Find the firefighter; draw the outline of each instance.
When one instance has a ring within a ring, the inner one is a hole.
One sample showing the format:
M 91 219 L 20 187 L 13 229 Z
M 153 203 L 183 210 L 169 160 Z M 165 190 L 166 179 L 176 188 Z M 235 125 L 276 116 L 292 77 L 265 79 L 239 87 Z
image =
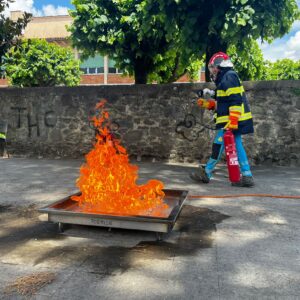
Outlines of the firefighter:
M 213 170 L 220 159 L 224 148 L 224 143 L 223 138 L 224 132 L 224 128 L 228 128 L 232 130 L 234 134 L 240 168 L 242 175 L 240 182 L 236 183 L 232 183 L 232 185 L 246 187 L 250 187 L 254 186 L 254 182 L 247 156 L 242 141 L 242 135 L 254 132 L 252 116 L 248 102 L 243 87 L 237 74 L 233 69 L 233 65 L 228 55 L 222 52 L 218 52 L 211 57 L 208 66 L 211 77 L 216 85 L 216 100 L 210 99 L 200 99 L 197 101 L 199 106 L 210 110 L 215 110 L 215 119 L 217 132 L 212 147 L 212 153 L 205 167 L 201 167 L 195 172 L 190 174 L 191 178 L 196 181 L 205 183 L 209 183 L 212 177 Z

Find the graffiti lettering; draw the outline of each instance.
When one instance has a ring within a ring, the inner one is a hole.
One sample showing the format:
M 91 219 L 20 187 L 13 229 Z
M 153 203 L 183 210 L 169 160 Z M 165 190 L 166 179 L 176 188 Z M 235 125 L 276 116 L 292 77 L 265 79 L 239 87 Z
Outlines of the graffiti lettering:
M 11 107 L 12 110 L 16 110 L 18 111 L 17 120 L 17 128 L 21 128 L 21 112 L 27 109 L 23 107 Z
M 214 130 L 215 130 L 215 128 L 211 126 L 209 125 L 211 124 L 203 124 L 196 121 L 196 117 L 192 114 L 186 114 L 184 120 L 177 123 L 175 130 L 176 133 L 179 134 L 185 139 L 191 142 L 196 141 L 199 137 L 201 132 L 202 133 L 205 129 Z
M 114 138 L 120 139 L 120 124 L 115 121 L 114 121 L 109 124 L 107 124 L 107 126 L 111 133 Z M 89 127 L 94 130 L 95 134 L 95 136 L 100 133 L 99 132 L 98 129 L 95 127 L 92 120 L 89 120 Z
M 35 123 L 32 123 L 31 115 L 28 112 L 27 116 L 28 122 L 28 130 L 29 130 L 28 134 L 30 138 L 32 135 L 32 128 L 35 127 L 37 128 L 37 135 L 39 138 L 40 134 L 39 119 L 37 114 L 35 114 Z
M 57 122 L 57 117 L 54 111 L 50 110 L 45 112 L 44 114 L 28 112 L 26 116 L 25 114 L 28 108 L 22 107 L 11 107 L 11 110 L 13 110 L 17 112 L 16 117 L 16 128 L 20 128 L 23 126 L 22 121 L 22 115 L 27 118 L 27 123 L 25 126 L 27 125 L 28 131 L 28 137 L 32 137 L 33 135 L 33 128 L 36 128 L 36 136 L 40 138 L 41 132 L 41 126 L 44 122 L 44 126 L 47 127 L 51 128 L 55 127 L 55 126 Z

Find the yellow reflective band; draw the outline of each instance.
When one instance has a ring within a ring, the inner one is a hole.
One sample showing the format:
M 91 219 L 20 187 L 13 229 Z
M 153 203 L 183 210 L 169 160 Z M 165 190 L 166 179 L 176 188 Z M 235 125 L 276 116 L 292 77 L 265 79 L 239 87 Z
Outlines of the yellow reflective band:
M 225 97 L 226 96 L 226 92 L 223 90 L 217 90 L 217 97 Z
M 229 96 L 233 94 L 239 94 L 243 95 L 241 94 L 245 91 L 244 90 L 243 86 L 239 86 L 241 87 L 228 88 L 226 91 L 222 90 L 217 90 L 217 97 L 224 97 Z
M 2 139 L 6 139 L 6 135 L 2 133 L 0 133 L 0 138 Z
M 244 114 L 239 117 L 239 121 L 245 121 L 251 119 L 252 119 L 252 113 L 250 112 Z M 229 116 L 220 116 L 222 117 L 217 117 L 216 122 L 216 124 L 225 123 L 225 122 L 229 122 Z
M 253 113 L 249 112 L 247 113 L 246 113 L 242 115 L 241 116 L 239 119 L 239 121 L 243 121 L 247 120 L 252 119 L 252 114 Z
M 218 141 L 221 142 L 223 141 L 222 137 L 219 137 Z
M 216 122 L 216 124 L 228 122 L 229 120 L 229 116 L 220 116 L 222 117 L 217 117 Z
M 234 112 L 240 112 L 241 114 L 242 110 L 242 106 L 230 106 L 229 109 L 230 112 L 236 111 Z

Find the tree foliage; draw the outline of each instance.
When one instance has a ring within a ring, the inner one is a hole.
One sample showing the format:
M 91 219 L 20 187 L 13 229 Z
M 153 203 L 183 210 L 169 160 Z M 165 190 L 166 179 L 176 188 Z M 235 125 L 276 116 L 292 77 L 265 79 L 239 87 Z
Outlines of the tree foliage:
M 171 82 L 177 79 L 190 69 L 193 75 L 195 62 L 199 57 L 198 53 L 188 58 L 182 56 L 184 52 L 180 46 L 178 38 L 179 32 L 173 33 L 172 40 L 169 36 L 164 26 L 166 16 L 161 14 L 159 5 L 154 4 L 151 8 L 151 13 L 146 9 L 147 1 L 135 0 L 72 0 L 76 10 L 71 11 L 71 16 L 75 19 L 71 28 L 73 44 L 84 53 L 85 56 L 93 55 L 98 52 L 104 55 L 109 55 L 116 63 L 117 67 L 121 69 L 127 74 L 135 76 L 136 83 L 145 83 L 150 80 L 156 80 L 160 82 Z M 147 19 L 150 26 L 143 26 Z
M 206 54 L 206 65 L 210 58 L 215 52 L 227 50 L 229 46 L 234 45 L 241 48 L 245 42 L 247 43 L 252 40 L 256 40 L 260 38 L 269 42 L 276 38 L 281 37 L 290 30 L 292 24 L 299 16 L 299 9 L 295 0 L 277 0 L 275 1 L 265 0 L 163 0 L 148 0 L 148 2 L 159 2 L 161 8 L 167 16 L 165 26 L 171 37 L 176 23 L 181 33 L 181 39 L 184 47 L 188 47 L 191 53 L 201 52 Z M 206 69 L 207 77 L 208 79 L 208 70 Z
M 24 87 L 45 86 L 63 85 L 70 86 L 74 86 L 78 84 L 80 80 L 80 72 L 78 60 L 75 60 L 74 55 L 70 49 L 61 47 L 57 45 L 46 42 L 48 41 L 37 39 L 30 40 L 24 40 L 19 47 L 13 46 L 5 56 L 5 64 L 6 74 L 12 85 Z
M 281 60 L 277 60 L 277 61 L 273 63 L 269 61 L 265 61 L 266 69 L 265 74 L 263 78 L 265 80 L 300 80 L 300 60 L 296 61 L 294 61 L 290 59 L 283 59 Z
M 199 71 L 204 62 L 203 59 L 199 59 L 196 55 L 191 56 L 187 64 L 183 63 L 181 59 L 181 53 L 178 51 L 174 51 L 170 50 L 166 52 L 164 57 L 161 55 L 157 55 L 155 62 L 154 60 L 155 66 L 155 70 L 151 73 L 148 74 L 148 82 L 167 83 L 171 83 L 177 80 L 186 73 L 191 81 L 197 80 L 199 77 Z
M 13 0 L 0 0 L 0 68 L 2 68 L 2 58 L 12 45 L 16 44 L 18 40 L 17 39 L 22 33 L 22 32 L 31 18 L 31 14 L 25 13 L 23 14 L 23 18 L 18 18 L 18 20 L 14 21 L 4 15 L 4 10 L 10 5 L 8 4 L 13 2 Z
M 228 55 L 229 54 L 234 65 L 235 70 L 238 72 L 240 78 L 245 81 L 248 80 L 260 80 L 264 77 L 266 70 L 266 66 L 264 60 L 263 54 L 256 40 L 249 40 L 251 41 L 246 41 L 241 45 L 239 47 L 234 45 L 230 45 L 227 50 Z
M 155 74 L 164 81 L 172 78 L 172 70 L 186 70 L 193 60 L 198 59 L 206 55 L 206 63 L 214 52 L 225 51 L 232 45 L 241 48 L 244 44 L 259 38 L 268 41 L 282 36 L 289 31 L 292 24 L 299 16 L 298 6 L 295 0 L 278 0 L 274 1 L 266 0 L 185 0 L 72 0 L 76 9 L 71 12 L 74 22 L 71 29 L 74 45 L 84 50 L 87 55 L 98 51 L 111 57 L 117 62 L 117 66 L 130 74 L 134 74 L 137 83 L 146 83 L 149 74 Z

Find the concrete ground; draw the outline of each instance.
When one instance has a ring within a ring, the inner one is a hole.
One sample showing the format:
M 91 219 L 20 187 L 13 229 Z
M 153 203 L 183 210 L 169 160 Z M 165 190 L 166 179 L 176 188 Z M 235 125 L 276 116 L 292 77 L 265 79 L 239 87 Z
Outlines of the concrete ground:
M 156 242 L 154 233 L 93 227 L 73 226 L 62 234 L 58 233 L 56 225 L 44 221 L 44 216 L 39 214 L 36 209 L 76 192 L 75 181 L 79 173 L 80 160 L 43 160 L 10 158 L 0 160 L 0 299 L 26 299 L 7 287 L 19 277 L 40 272 L 54 272 L 55 280 L 51 283 L 47 284 L 34 295 L 31 299 L 237 299 L 300 299 L 300 221 L 299 217 L 300 199 L 293 199 L 254 197 L 213 198 L 191 199 L 187 201 L 172 233 L 162 242 Z M 188 189 L 191 195 L 211 195 L 255 193 L 282 195 L 300 195 L 300 169 L 283 167 L 257 167 L 253 169 L 256 182 L 256 187 L 250 189 L 231 187 L 226 176 L 225 167 L 220 167 L 215 174 L 215 180 L 207 185 L 193 183 L 187 175 L 196 166 L 188 165 L 174 165 L 158 163 L 140 163 L 140 183 L 152 178 L 161 179 L 167 188 Z

